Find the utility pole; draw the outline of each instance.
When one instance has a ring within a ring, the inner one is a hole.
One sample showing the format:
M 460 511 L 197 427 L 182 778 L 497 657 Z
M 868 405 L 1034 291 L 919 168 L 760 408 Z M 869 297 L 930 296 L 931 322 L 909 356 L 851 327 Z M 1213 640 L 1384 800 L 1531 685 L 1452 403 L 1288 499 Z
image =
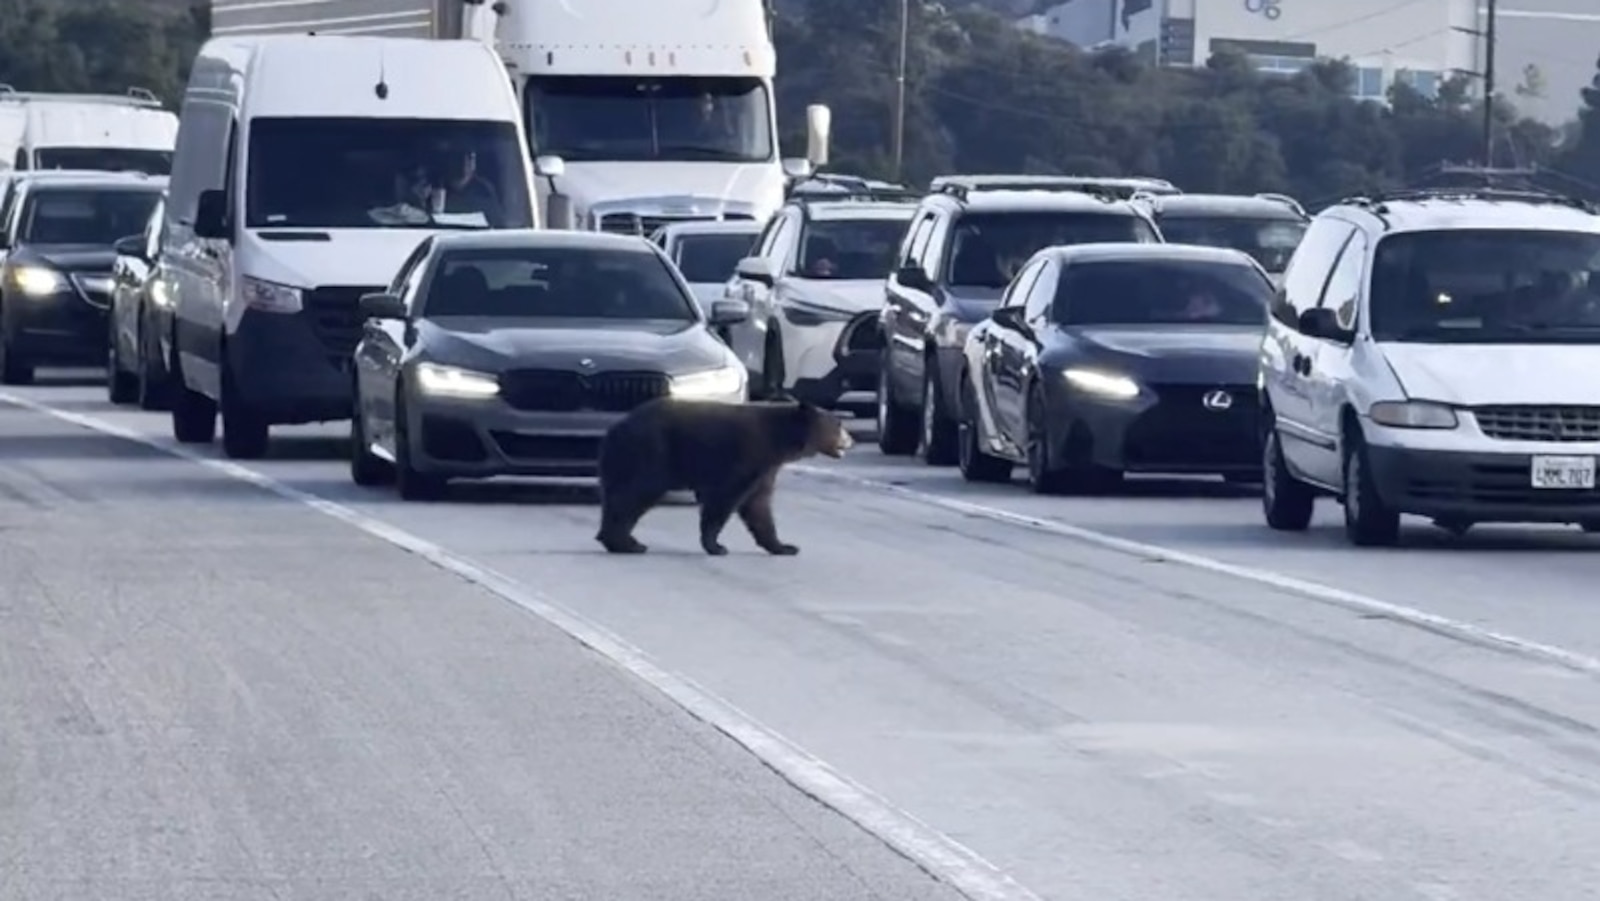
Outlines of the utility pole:
M 900 26 L 898 48 L 898 60 L 896 72 L 896 99 L 892 141 L 893 153 L 893 176 L 896 181 L 900 181 L 903 171 L 906 107 L 906 81 L 909 33 L 910 0 L 900 0 Z
M 1486 168 L 1494 166 L 1494 100 L 1496 85 L 1496 58 L 1497 10 L 1498 0 L 1487 0 L 1486 20 L 1484 36 L 1485 46 L 1484 81 L 1483 135 L 1484 147 L 1484 164 Z

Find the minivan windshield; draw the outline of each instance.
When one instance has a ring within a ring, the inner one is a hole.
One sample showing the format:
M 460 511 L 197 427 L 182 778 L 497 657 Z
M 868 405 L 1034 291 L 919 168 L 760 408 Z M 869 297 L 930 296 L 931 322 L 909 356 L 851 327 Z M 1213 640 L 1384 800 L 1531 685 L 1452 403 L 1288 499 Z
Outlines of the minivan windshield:
M 762 162 L 774 158 L 771 106 L 766 86 L 757 77 L 710 77 L 566 76 L 532 75 L 526 80 L 525 116 L 534 153 L 578 161 Z
M 676 264 L 687 281 L 694 283 L 718 283 L 727 281 L 733 274 L 739 261 L 750 255 L 757 235 L 753 233 L 689 233 L 678 236 L 674 252 Z
M 698 321 L 698 308 L 662 258 L 650 251 L 586 247 L 463 248 L 442 253 L 421 305 L 421 314 L 428 318 L 455 317 Z
M 42 170 L 63 169 L 112 171 L 131 171 L 154 175 L 170 175 L 173 152 L 169 150 L 109 147 L 47 147 L 34 150 L 34 168 Z
M 250 119 L 245 224 L 251 228 L 527 228 L 533 225 L 526 161 L 514 122 L 373 118 L 261 118 Z
M 1238 250 L 1250 255 L 1269 273 L 1283 273 L 1308 227 L 1307 223 L 1295 218 L 1187 215 L 1167 215 L 1159 218 L 1159 227 L 1168 243 L 1221 247 Z
M 1272 284 L 1248 263 L 1165 259 L 1132 259 L 1073 263 L 1062 273 L 1052 311 L 1052 320 L 1061 325 L 1236 325 L 1265 327 L 1268 306 L 1273 294 Z
M 811 219 L 802 235 L 795 267 L 797 273 L 806 278 L 834 280 L 883 280 L 890 274 L 909 220 L 909 216 L 881 219 L 854 218 L 831 220 Z
M 1052 246 L 1113 242 L 1159 243 L 1161 239 L 1146 220 L 1131 213 L 1031 212 L 997 212 L 969 213 L 958 219 L 953 238 L 948 269 L 948 285 L 959 287 L 1005 288 L 1024 263 L 1040 250 Z
M 1378 241 L 1373 267 L 1370 298 L 1371 332 L 1376 340 L 1430 343 L 1513 343 L 1517 342 L 1600 343 L 1600 234 L 1568 231 L 1486 229 L 1414 232 L 1391 235 Z
M 81 245 L 109 247 L 121 238 L 142 233 L 155 207 L 162 197 L 160 188 L 100 187 L 53 187 L 36 189 L 27 194 L 23 206 L 18 234 L 19 243 L 43 245 Z

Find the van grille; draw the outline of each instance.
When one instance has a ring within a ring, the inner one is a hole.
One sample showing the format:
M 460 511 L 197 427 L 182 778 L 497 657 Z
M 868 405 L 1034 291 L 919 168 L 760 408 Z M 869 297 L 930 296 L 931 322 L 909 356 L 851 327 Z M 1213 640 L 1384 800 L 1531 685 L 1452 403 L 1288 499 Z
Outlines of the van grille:
M 625 413 L 646 402 L 670 394 L 670 380 L 665 374 L 654 372 L 619 371 L 588 374 L 565 370 L 537 369 L 521 369 L 505 372 L 500 379 L 502 396 L 507 404 L 519 410 L 550 412 L 572 412 L 582 410 Z
M 1477 407 L 1472 410 L 1480 428 L 1486 436 L 1500 440 L 1558 442 L 1600 442 L 1600 406 L 1563 406 L 1505 405 Z
M 303 308 L 318 339 L 323 345 L 330 359 L 337 361 L 348 360 L 360 339 L 364 321 L 359 309 L 359 298 L 365 294 L 384 291 L 384 286 L 368 287 L 330 286 L 307 290 L 303 296 Z

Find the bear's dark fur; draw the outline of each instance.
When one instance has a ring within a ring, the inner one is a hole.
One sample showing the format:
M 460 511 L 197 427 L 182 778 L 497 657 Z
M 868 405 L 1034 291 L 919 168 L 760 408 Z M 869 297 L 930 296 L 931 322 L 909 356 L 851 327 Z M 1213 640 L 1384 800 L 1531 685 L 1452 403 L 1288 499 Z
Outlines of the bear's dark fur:
M 805 402 L 743 403 L 703 402 L 662 398 L 640 406 L 610 428 L 603 439 L 598 460 L 603 520 L 595 537 L 610 553 L 643 553 L 648 549 L 631 534 L 639 520 L 671 491 L 693 490 L 700 507 L 700 543 L 708 555 L 729 553 L 718 539 L 729 519 L 737 512 L 760 547 L 774 555 L 794 555 L 799 548 L 779 540 L 773 517 L 772 500 L 777 474 L 783 465 L 816 454 L 839 458 L 854 442 L 839 417 Z

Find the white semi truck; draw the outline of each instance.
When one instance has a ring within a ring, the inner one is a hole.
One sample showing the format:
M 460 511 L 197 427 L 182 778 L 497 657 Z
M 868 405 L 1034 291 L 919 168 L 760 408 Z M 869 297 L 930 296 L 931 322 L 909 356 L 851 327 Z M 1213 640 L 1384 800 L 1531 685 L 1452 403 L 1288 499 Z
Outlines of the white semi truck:
M 535 160 L 540 198 L 549 226 L 647 234 L 672 220 L 766 219 L 781 205 L 786 181 L 827 162 L 828 114 L 825 106 L 808 108 L 808 145 L 805 159 L 780 159 L 773 82 L 777 62 L 764 0 L 390 0 L 379 8 L 370 0 L 319 0 L 290 4 L 235 0 L 212 0 L 213 34 L 258 34 L 278 32 L 365 34 L 481 40 L 494 45 L 516 87 Z

